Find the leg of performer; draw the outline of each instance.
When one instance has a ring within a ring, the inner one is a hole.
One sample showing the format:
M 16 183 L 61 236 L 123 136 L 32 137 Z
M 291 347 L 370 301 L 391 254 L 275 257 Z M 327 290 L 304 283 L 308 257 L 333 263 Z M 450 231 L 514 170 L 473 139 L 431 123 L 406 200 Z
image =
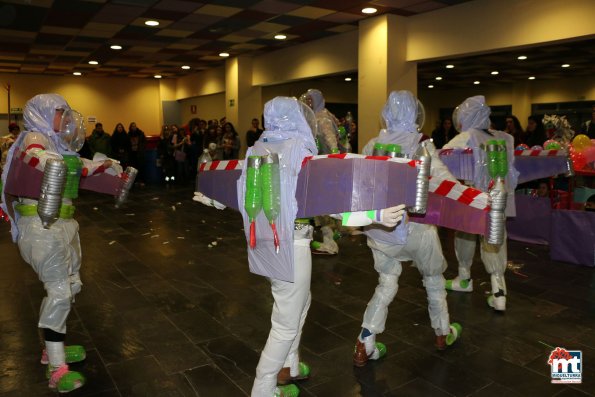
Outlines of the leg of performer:
M 396 295 L 398 288 L 398 279 L 401 273 L 402 269 L 401 263 L 393 256 L 400 250 L 402 246 L 391 246 L 377 242 L 370 238 L 368 238 L 368 245 L 372 250 L 374 261 L 374 266 L 379 275 L 379 282 L 364 314 L 361 332 L 357 339 L 353 361 L 355 366 L 362 367 L 370 360 L 376 360 L 382 357 L 386 354 L 386 349 L 385 345 L 376 341 L 376 334 L 384 332 L 388 311 L 388 307 Z
M 473 291 L 473 283 L 471 277 L 470 271 L 475 251 L 477 235 L 457 231 L 455 234 L 455 253 L 459 264 L 457 277 L 451 280 L 446 280 L 446 289 L 451 290 L 465 292 L 469 292 Z
M 486 270 L 490 275 L 491 279 L 492 293 L 488 298 L 488 304 L 497 311 L 506 311 L 506 296 L 507 292 L 504 274 L 507 266 L 507 250 L 506 235 L 503 244 L 499 245 L 488 244 L 484 238 L 481 239 L 481 244 L 480 248 L 481 258 L 485 266 Z
M 277 386 L 278 375 L 283 368 L 291 351 L 296 354 L 302 327 L 305 321 L 310 299 L 311 259 L 309 247 L 311 232 L 310 227 L 294 232 L 295 278 L 293 283 L 271 279 L 271 288 L 274 300 L 274 304 L 271 319 L 271 329 L 268 339 L 260 357 L 256 372 L 256 376 L 251 393 L 252 397 L 270 397 L 274 396 L 289 397 L 297 396 L 299 391 L 295 385 Z M 307 233 L 302 232 L 307 229 Z

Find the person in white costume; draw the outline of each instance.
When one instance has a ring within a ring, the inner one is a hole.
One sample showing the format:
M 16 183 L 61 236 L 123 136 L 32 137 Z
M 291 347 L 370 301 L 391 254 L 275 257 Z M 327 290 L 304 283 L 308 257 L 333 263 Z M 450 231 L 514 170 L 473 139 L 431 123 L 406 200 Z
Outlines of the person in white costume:
M 82 283 L 80 279 L 81 253 L 77 222 L 73 218 L 74 209 L 73 200 L 78 194 L 78 183 L 81 175 L 92 174 L 113 166 L 119 175 L 122 171 L 121 167 L 110 161 L 93 162 L 79 157 L 76 152 L 82 147 L 85 138 L 84 121 L 79 113 L 71 109 L 65 99 L 56 94 L 42 94 L 34 97 L 26 103 L 23 114 L 25 129 L 10 150 L 5 168 L 2 174 L 2 180 L 4 187 L 11 170 L 12 159 L 16 149 L 26 153 L 44 168 L 49 159 L 62 159 L 67 165 L 68 173 L 58 220 L 45 229 L 37 212 L 37 201 L 29 198 L 11 196 L 2 191 L 2 210 L 11 217 L 13 241 L 17 242 L 23 260 L 31 265 L 43 283 L 47 294 L 41 305 L 38 326 L 43 331 L 45 346 L 41 360 L 42 364 L 48 364 L 49 387 L 61 393 L 69 392 L 83 386 L 85 380 L 82 374 L 70 370 L 67 364 L 83 360 L 87 354 L 82 346 L 64 346 L 67 319 L 75 295 L 81 291 Z
M 456 341 L 462 330 L 458 323 L 450 324 L 443 273 L 446 268 L 446 263 L 435 226 L 408 222 L 406 218 L 395 227 L 390 228 L 374 225 L 364 228 L 368 245 L 372 250 L 375 270 L 379 273 L 379 282 L 363 316 L 362 330 L 357 339 L 353 360 L 355 366 L 364 366 L 370 360 L 379 359 L 387 353 L 385 345 L 376 341 L 376 335 L 384 332 L 388 311 L 388 307 L 396 295 L 403 261 L 413 261 L 422 276 L 427 295 L 430 320 L 436 335 L 436 347 L 442 350 Z M 410 91 L 392 91 L 381 113 L 386 127 L 363 148 L 363 155 L 372 155 L 375 144 L 391 144 L 400 146 L 401 156 L 412 158 L 422 144 L 431 155 L 431 177 L 447 180 L 456 180 L 440 160 L 432 141 L 419 142 L 423 135 L 419 131 L 423 123 L 424 115 L 423 106 Z
M 486 105 L 484 96 L 476 96 L 465 99 L 455 110 L 453 114 L 453 121 L 456 128 L 462 132 L 445 145 L 444 149 L 472 147 L 475 164 L 474 180 L 468 182 L 481 191 L 488 192 L 490 180 L 488 174 L 485 147 L 486 143 L 491 140 L 505 141 L 508 165 L 508 172 L 505 178 L 505 184 L 507 192 L 506 216 L 515 216 L 514 191 L 516 187 L 518 178 L 518 172 L 514 167 L 514 142 L 512 136 L 502 131 L 490 130 L 490 108 Z M 507 292 L 504 274 L 507 266 L 507 246 L 506 235 L 502 245 L 489 244 L 484 237 L 480 237 L 480 254 L 486 270 L 490 274 L 492 294 L 488 298 L 488 305 L 498 311 L 504 311 L 506 307 L 506 296 Z M 470 271 L 475 251 L 477 236 L 469 233 L 455 232 L 455 251 L 459 266 L 457 276 L 452 280 L 447 281 L 447 289 L 456 291 L 469 292 L 473 291 L 473 284 Z
M 295 187 L 303 158 L 318 154 L 314 138 L 316 124 L 313 112 L 304 104 L 294 98 L 277 97 L 265 104 L 264 115 L 266 129 L 254 146 L 250 148 L 247 157 L 269 151 L 279 154 L 282 184 L 285 190 L 281 197 L 281 213 L 278 228 L 281 232 L 281 245 L 285 244 L 282 235 L 283 220 L 289 220 L 293 231 L 291 254 L 293 265 L 293 283 L 270 277 L 271 289 L 274 300 L 271 318 L 271 329 L 265 346 L 261 353 L 251 394 L 254 397 L 295 397 L 299 395 L 299 388 L 291 382 L 307 379 L 310 373 L 308 365 L 299 360 L 299 347 L 302 331 L 311 301 L 310 286 L 312 265 L 310 247 L 312 229 L 309 220 L 295 219 L 297 211 L 297 202 L 295 198 Z M 402 208 L 395 207 L 375 212 L 375 220 L 368 219 L 365 212 L 353 213 L 351 218 L 360 220 L 359 226 L 375 222 L 382 223 L 388 227 L 395 226 L 402 216 L 403 212 Z M 221 209 L 225 206 L 197 192 L 193 200 Z M 266 258 L 254 258 L 249 250 L 249 260 L 260 261 L 279 261 L 282 253 L 277 255 L 272 250 Z M 239 196 L 244 195 L 240 190 L 243 183 L 244 173 L 238 184 Z M 268 223 L 265 218 L 264 224 L 268 229 Z M 256 248 L 265 243 L 261 240 Z
M 339 131 L 336 118 L 325 106 L 325 100 L 321 91 L 317 89 L 308 89 L 305 93 L 300 96 L 300 101 L 309 106 L 314 112 L 316 118 L 317 132 L 315 136 L 318 149 L 318 154 L 335 154 L 340 152 L 338 143 Z M 319 216 L 314 218 L 316 226 L 320 226 L 323 239 L 322 242 L 316 241 L 312 242 L 311 247 L 314 254 L 338 254 L 339 248 L 336 241 L 340 236 L 339 229 L 336 221 L 328 216 Z

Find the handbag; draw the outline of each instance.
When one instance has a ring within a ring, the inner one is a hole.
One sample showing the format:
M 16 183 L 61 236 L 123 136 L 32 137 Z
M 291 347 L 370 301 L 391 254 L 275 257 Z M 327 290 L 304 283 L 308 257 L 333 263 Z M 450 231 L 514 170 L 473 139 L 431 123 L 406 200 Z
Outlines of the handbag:
M 186 157 L 186 153 L 184 151 L 176 149 L 174 152 L 174 155 L 175 161 L 180 162 L 181 162 L 185 161 Z

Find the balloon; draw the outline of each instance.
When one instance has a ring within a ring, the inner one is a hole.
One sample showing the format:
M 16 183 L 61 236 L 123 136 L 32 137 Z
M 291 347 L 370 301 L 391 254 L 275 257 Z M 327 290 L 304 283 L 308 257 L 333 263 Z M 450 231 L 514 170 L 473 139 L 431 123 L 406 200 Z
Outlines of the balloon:
M 519 145 L 514 149 L 517 150 L 528 150 L 531 148 L 527 145 L 525 144 L 521 144 Z
M 550 139 L 550 140 L 545 141 L 543 147 L 547 150 L 557 150 L 561 149 L 561 146 L 557 141 L 553 140 Z
M 580 134 L 576 136 L 573 138 L 572 143 L 574 147 L 578 152 L 582 152 L 585 148 L 591 147 L 592 143 L 588 136 L 584 134 Z
M 583 154 L 588 164 L 595 161 L 595 145 L 592 145 L 592 146 L 584 150 L 581 154 Z
M 582 152 L 576 152 L 570 156 L 573 163 L 573 166 L 575 170 L 581 170 L 586 166 L 587 162 L 587 160 Z
M 543 147 L 539 145 L 533 145 L 535 146 L 531 147 L 531 150 L 543 150 Z

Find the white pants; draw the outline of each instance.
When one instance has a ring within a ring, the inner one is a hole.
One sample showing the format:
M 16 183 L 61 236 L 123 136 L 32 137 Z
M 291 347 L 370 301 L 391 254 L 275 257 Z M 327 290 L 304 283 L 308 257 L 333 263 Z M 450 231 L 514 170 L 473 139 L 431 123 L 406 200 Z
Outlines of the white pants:
M 78 223 L 73 219 L 59 219 L 48 229 L 44 229 L 38 216 L 22 216 L 18 222 L 19 232 L 18 245 L 22 258 L 31 265 L 44 285 L 47 295 L 42 301 L 38 327 L 47 328 L 59 333 L 66 333 L 66 320 L 71 308 L 71 302 L 75 294 L 80 292 L 82 284 L 80 280 L 79 273 L 81 262 L 81 251 L 78 230 Z
M 390 245 L 368 238 L 368 246 L 372 249 L 375 270 L 379 273 L 379 283 L 372 298 L 369 302 L 365 312 L 362 327 L 367 329 L 376 334 L 384 332 L 388 311 L 388 306 L 394 298 L 398 289 L 398 279 L 402 270 L 401 262 L 412 260 L 422 275 L 427 294 L 429 316 L 436 335 L 448 335 L 450 331 L 450 326 L 443 273 L 446 268 L 446 263 L 435 226 L 410 223 L 408 239 L 406 245 Z
M 277 383 L 277 376 L 282 367 L 289 367 L 292 356 L 297 357 L 302 330 L 311 301 L 310 287 L 311 275 L 311 258 L 310 245 L 312 229 L 309 225 L 300 230 L 295 230 L 294 235 L 294 283 L 271 279 L 271 289 L 274 300 L 269 337 L 263 350 L 256 371 L 256 376 L 251 393 L 251 397 L 273 397 Z
M 470 270 L 473 260 L 478 235 L 461 232 L 455 232 L 455 251 L 457 259 L 459 263 L 459 278 L 464 279 L 471 279 Z M 484 237 L 480 237 L 480 250 L 481 258 L 486 270 L 490 274 L 498 274 L 503 275 L 506 269 L 507 261 L 507 251 L 506 234 L 502 245 L 495 245 L 487 243 Z

